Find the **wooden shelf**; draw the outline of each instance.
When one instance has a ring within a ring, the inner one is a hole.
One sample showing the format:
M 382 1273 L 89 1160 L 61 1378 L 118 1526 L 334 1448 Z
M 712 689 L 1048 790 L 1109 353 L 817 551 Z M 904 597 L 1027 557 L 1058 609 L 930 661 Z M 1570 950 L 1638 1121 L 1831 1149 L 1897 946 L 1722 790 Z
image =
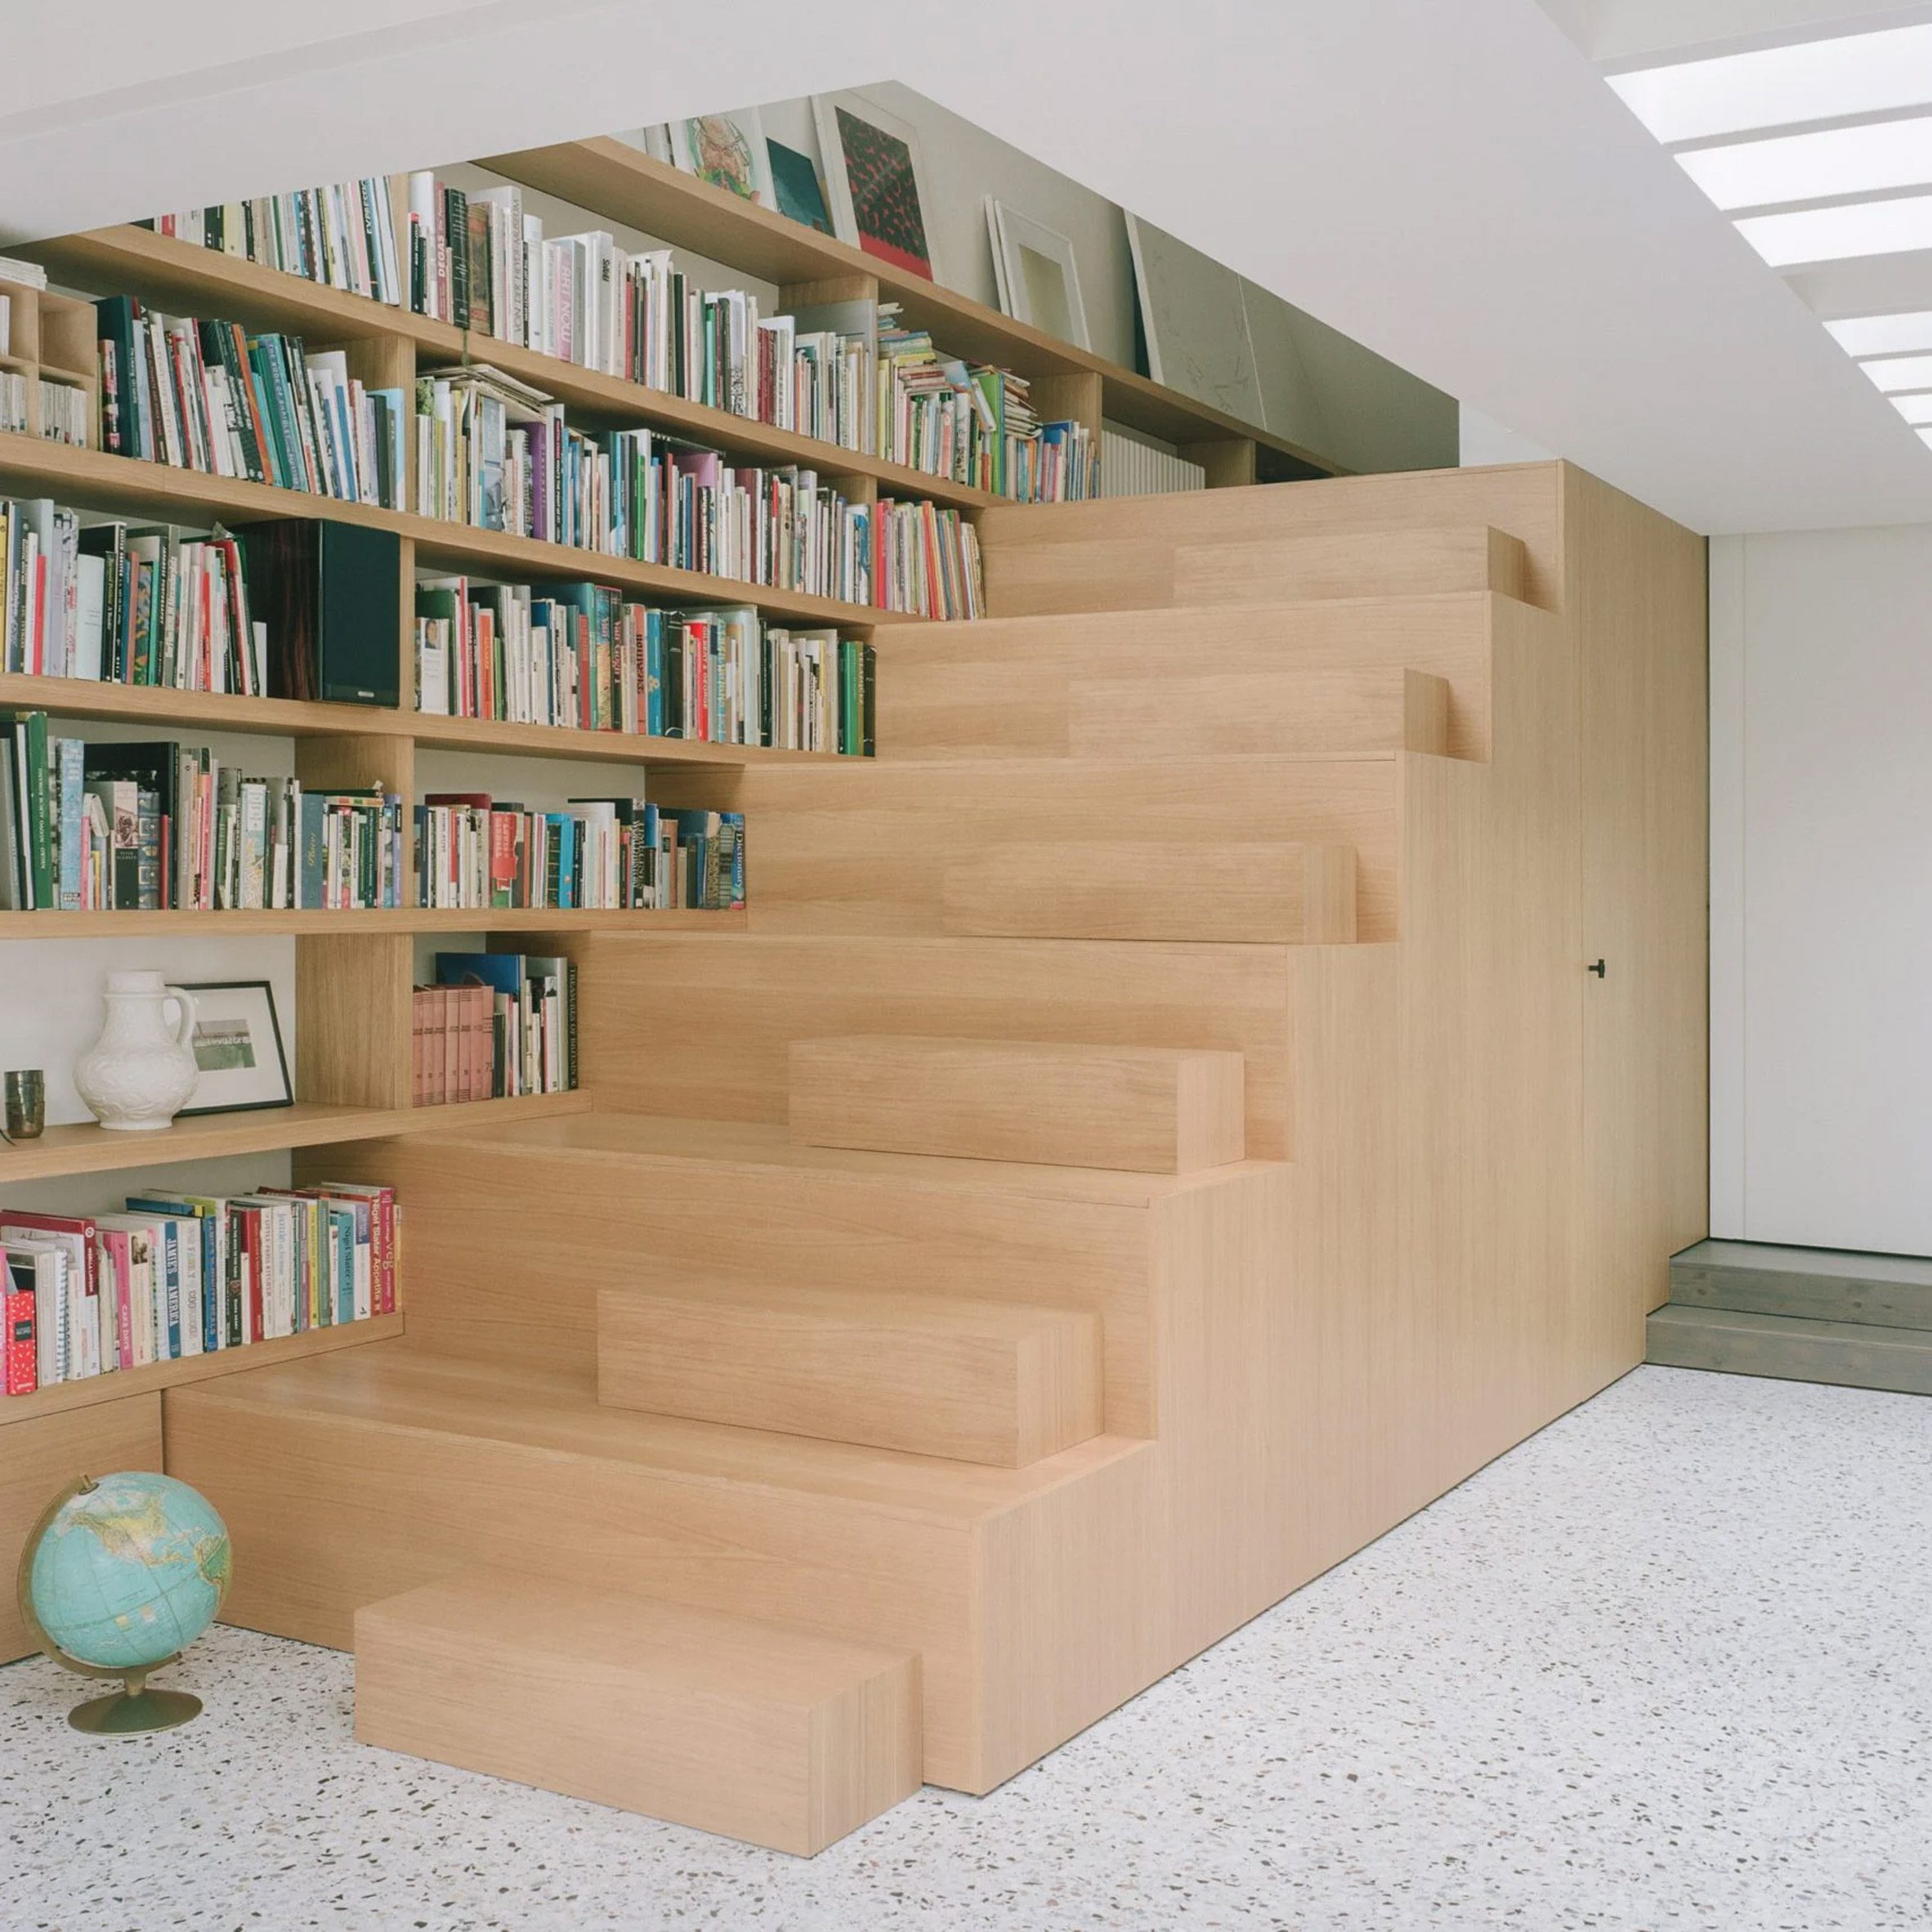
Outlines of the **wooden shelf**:
M 183 1384 L 401 1336 L 405 1317 L 400 1312 L 236 1348 L 58 1384 L 25 1396 L 0 1397 L 0 1427 Z
M 0 486 L 47 494 L 97 510 L 138 511 L 163 519 L 242 523 L 274 517 L 304 517 L 389 530 L 414 543 L 417 563 L 435 570 L 474 570 L 516 579 L 570 581 L 591 579 L 645 594 L 690 604 L 754 606 L 772 618 L 849 629 L 928 621 L 911 615 L 665 566 L 546 541 L 482 530 L 425 517 L 56 444 L 19 432 L 0 432 Z
M 484 336 L 282 271 L 141 228 L 125 226 L 45 242 L 28 253 L 66 280 L 235 320 L 250 327 L 298 330 L 314 340 L 400 337 L 438 359 L 487 363 L 578 409 L 621 426 L 642 422 L 764 463 L 801 464 L 828 476 L 864 476 L 888 494 L 928 498 L 947 508 L 976 508 L 1017 501 L 816 438 L 713 408 L 490 337 Z
M 1247 441 L 1325 475 L 1338 473 L 1337 466 L 1318 454 L 986 307 L 977 302 L 683 173 L 614 137 L 606 136 L 483 158 L 476 165 L 768 280 L 791 284 L 861 275 L 875 280 L 883 297 L 899 302 L 906 323 L 928 329 L 946 353 L 998 364 L 1035 380 L 1073 377 L 1098 378 L 1105 418 L 1179 445 Z
M 381 1109 L 299 1102 L 290 1107 L 178 1120 L 167 1128 L 149 1132 L 112 1131 L 91 1123 L 48 1127 L 39 1139 L 0 1146 L 0 1187 L 69 1175 L 108 1172 L 483 1125 L 588 1112 L 592 1103 L 587 1093 L 575 1090 L 432 1107 Z
M 440 749 L 504 752 L 591 762 L 735 767 L 758 763 L 840 763 L 838 754 L 461 718 L 348 704 L 255 697 L 16 673 L 0 675 L 0 708 L 31 708 L 62 717 L 125 721 L 297 737 L 339 736 L 395 737 Z
M 190 933 L 197 935 L 493 932 L 599 932 L 744 930 L 745 910 L 578 910 L 533 908 L 386 908 L 360 910 L 193 910 L 0 912 L 0 941 L 84 939 Z

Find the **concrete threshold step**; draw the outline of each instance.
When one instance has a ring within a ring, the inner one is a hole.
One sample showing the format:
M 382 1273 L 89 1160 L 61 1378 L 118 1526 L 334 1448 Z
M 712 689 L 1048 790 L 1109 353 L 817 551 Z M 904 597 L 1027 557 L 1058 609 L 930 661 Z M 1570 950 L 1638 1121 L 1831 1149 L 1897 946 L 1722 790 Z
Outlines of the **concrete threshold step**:
M 1671 1304 L 1932 1332 L 1932 1259 L 1712 1240 L 1699 1243 L 1674 1258 L 1670 1266 Z
M 1648 1317 L 1646 1360 L 1653 1364 L 1919 1394 L 1932 1394 L 1932 1333 L 1858 1323 L 1825 1322 L 1752 1313 L 1666 1304 Z

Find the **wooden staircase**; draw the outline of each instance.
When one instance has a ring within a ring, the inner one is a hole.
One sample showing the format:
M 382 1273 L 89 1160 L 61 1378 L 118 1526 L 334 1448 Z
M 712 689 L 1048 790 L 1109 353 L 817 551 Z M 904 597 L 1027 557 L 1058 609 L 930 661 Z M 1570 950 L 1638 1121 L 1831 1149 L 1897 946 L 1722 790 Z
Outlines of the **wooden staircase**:
M 1702 1231 L 1702 776 L 1665 755 L 1702 733 L 1702 567 L 1697 541 L 1572 471 L 1557 466 L 1304 485 L 984 516 L 995 618 L 882 642 L 876 763 L 749 769 L 731 780 L 754 828 L 750 930 L 530 940 L 578 959 L 589 1113 L 318 1154 L 314 1170 L 394 1179 L 409 1216 L 406 1339 L 169 1393 L 168 1465 L 211 1495 L 246 1551 L 226 1614 L 254 1627 L 359 1650 L 359 1730 L 373 1742 L 805 1852 L 895 1802 L 917 1776 L 987 1791 L 1635 1363 L 1668 1255 Z

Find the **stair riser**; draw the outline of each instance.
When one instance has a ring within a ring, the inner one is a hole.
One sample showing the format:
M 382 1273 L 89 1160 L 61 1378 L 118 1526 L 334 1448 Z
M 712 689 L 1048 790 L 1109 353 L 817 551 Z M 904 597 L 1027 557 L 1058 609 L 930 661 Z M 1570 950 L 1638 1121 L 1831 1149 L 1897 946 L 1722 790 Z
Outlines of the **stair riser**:
M 1101 1333 L 1093 1316 L 980 1304 L 985 1318 L 954 1324 L 933 1318 L 960 1304 L 929 1295 L 816 1295 L 794 1287 L 751 1298 L 684 1290 L 670 1280 L 646 1290 L 606 1290 L 598 1299 L 598 1396 L 607 1406 L 1012 1468 L 1026 1466 L 1101 1431 Z
M 1254 1159 L 1288 1157 L 1290 1077 L 1290 992 L 1295 949 L 1246 945 L 1152 945 L 1127 941 L 777 937 L 725 946 L 695 934 L 689 946 L 661 937 L 588 941 L 579 948 L 584 1025 L 606 1042 L 604 1056 L 588 1070 L 596 1105 L 614 1111 L 784 1123 L 788 1117 L 789 1047 L 798 1039 L 856 1033 L 1214 1049 L 1241 1053 L 1245 1067 L 1246 1153 Z
M 409 1322 L 412 1341 L 449 1354 L 592 1375 L 596 1366 L 597 1290 L 648 1284 L 657 1272 L 678 1272 L 700 1255 L 709 1267 L 825 1289 L 879 1289 L 1064 1308 L 1095 1316 L 1102 1324 L 1105 1428 L 1113 1434 L 1152 1436 L 1157 1420 L 1153 1394 L 1152 1217 L 1147 1206 L 920 1186 L 879 1178 L 699 1163 L 637 1165 L 533 1152 L 517 1154 L 512 1174 L 495 1147 L 436 1147 L 404 1141 L 377 1148 L 331 1150 L 337 1178 L 390 1179 L 409 1205 Z M 570 1268 L 548 1271 L 543 1258 L 554 1250 L 570 1252 Z
M 1677 1305 L 1922 1331 L 1932 1335 L 1932 1286 L 1775 1270 L 1751 1270 L 1673 1263 L 1670 1272 L 1670 1301 Z
M 1071 686 L 1105 666 L 1105 676 L 1173 689 L 1193 676 L 1324 674 L 1411 669 L 1442 677 L 1451 686 L 1447 751 L 1455 757 L 1486 758 L 1489 750 L 1490 629 L 1494 600 L 1487 595 L 1459 595 L 1283 606 L 1135 611 L 927 627 L 912 648 L 898 650 L 888 640 L 892 676 L 879 679 L 879 740 L 883 756 L 953 760 L 973 756 L 1066 756 L 1072 740 Z
M 595 1576 L 602 1586 L 914 1650 L 923 1660 L 926 1781 L 969 1791 L 986 1791 L 1130 1693 L 1143 1660 L 1129 1647 L 1093 1645 L 1145 1532 L 1134 1503 L 1153 1445 L 1099 1470 L 1094 1481 L 1120 1498 L 1094 1527 L 1092 1492 L 1079 1508 L 1084 1536 L 1028 1532 L 1035 1510 L 1044 1522 L 1058 1490 L 1001 1518 L 999 1550 L 989 1552 L 981 1532 L 781 1490 L 674 1479 L 633 1465 L 345 1420 L 280 1416 L 186 1399 L 170 1411 L 168 1468 L 209 1496 L 246 1557 L 223 1608 L 224 1621 L 337 1648 L 351 1645 L 355 1612 L 364 1605 L 479 1565 L 545 1577 L 561 1572 Z M 488 1495 L 487 1510 L 466 1510 L 464 1497 Z M 1024 1645 L 1030 1668 L 1010 1667 Z
M 1226 1053 L 872 1036 L 794 1040 L 790 1051 L 789 1122 L 792 1139 L 803 1144 L 973 1159 L 1174 1174 L 1228 1164 L 1243 1158 L 1243 1067 L 1239 1055 Z
M 1932 1336 L 1913 1336 L 1903 1330 L 1873 1328 L 1867 1337 L 1820 1336 L 1802 1333 L 1780 1335 L 1728 1327 L 1699 1329 L 1661 1322 L 1653 1317 L 1648 1325 L 1646 1360 L 1652 1364 L 1920 1395 L 1932 1395 Z

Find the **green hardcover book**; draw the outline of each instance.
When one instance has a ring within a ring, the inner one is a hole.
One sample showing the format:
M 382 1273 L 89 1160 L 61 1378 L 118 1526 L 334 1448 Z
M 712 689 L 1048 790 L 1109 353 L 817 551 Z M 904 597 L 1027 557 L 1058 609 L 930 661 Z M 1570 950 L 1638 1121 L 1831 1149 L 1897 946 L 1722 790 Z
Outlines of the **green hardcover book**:
M 11 728 L 14 749 L 15 776 L 24 824 L 20 870 L 30 893 L 30 909 L 44 910 L 56 906 L 57 874 L 54 849 L 54 806 L 49 754 L 47 713 L 39 711 L 0 712 L 0 723 Z

